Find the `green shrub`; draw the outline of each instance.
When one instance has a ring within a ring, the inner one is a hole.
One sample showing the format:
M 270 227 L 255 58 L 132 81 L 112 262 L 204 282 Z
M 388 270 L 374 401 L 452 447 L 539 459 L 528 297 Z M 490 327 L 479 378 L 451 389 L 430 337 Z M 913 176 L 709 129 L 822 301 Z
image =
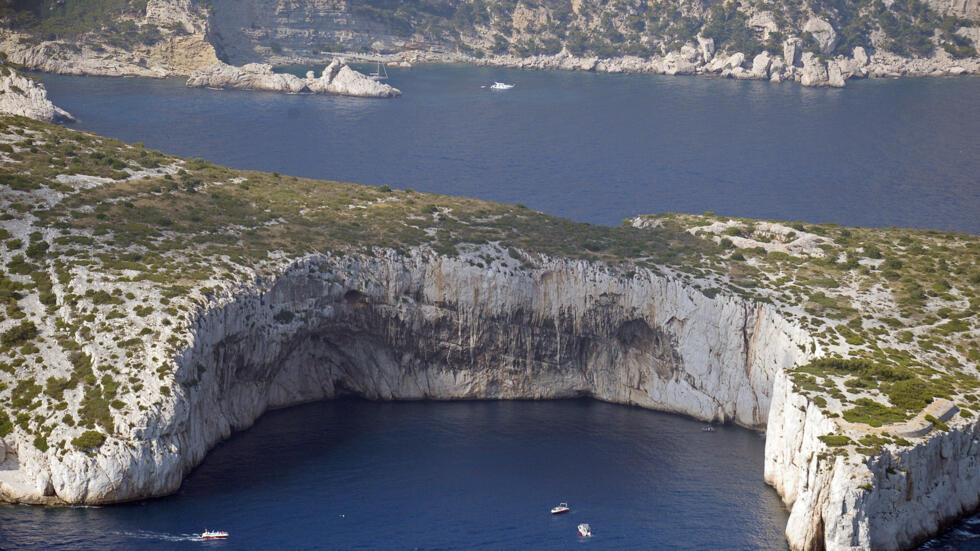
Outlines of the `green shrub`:
M 27 409 L 31 409 L 38 404 L 34 402 L 43 389 L 37 384 L 33 378 L 20 380 L 11 391 L 11 405 L 15 408 L 20 410 Z
M 89 430 L 84 432 L 79 436 L 72 440 L 73 446 L 78 450 L 87 452 L 99 447 L 105 442 L 106 437 L 103 433 L 93 430 Z
M 0 438 L 4 437 L 12 432 L 14 426 L 6 411 L 0 410 Z
M 51 375 L 46 382 L 45 393 L 47 394 L 56 400 L 60 401 L 64 399 L 64 391 L 70 388 L 73 388 L 78 383 L 66 378 L 57 378 Z
M 40 435 L 36 435 L 33 441 L 33 445 L 39 450 L 45 452 L 50 448 L 45 437 L 39 434 Z
M 924 420 L 931 422 L 937 430 L 945 432 L 949 430 L 948 425 L 931 415 L 926 415 Z
M 844 419 L 853 423 L 863 423 L 875 427 L 879 427 L 885 424 L 897 423 L 906 420 L 906 415 L 902 410 L 884 405 L 868 398 L 860 398 L 855 402 L 856 406 L 843 412 Z
M 842 435 L 823 435 L 818 437 L 822 442 L 831 447 L 838 447 L 845 446 L 852 443 L 851 439 L 846 436 Z
M 0 336 L 0 342 L 5 346 L 13 347 L 23 344 L 32 340 L 37 336 L 38 332 L 36 325 L 31 321 L 25 320 L 18 325 L 4 332 Z
M 286 309 L 282 309 L 274 316 L 274 320 L 279 323 L 286 324 L 290 323 L 294 319 L 295 315 L 292 311 Z

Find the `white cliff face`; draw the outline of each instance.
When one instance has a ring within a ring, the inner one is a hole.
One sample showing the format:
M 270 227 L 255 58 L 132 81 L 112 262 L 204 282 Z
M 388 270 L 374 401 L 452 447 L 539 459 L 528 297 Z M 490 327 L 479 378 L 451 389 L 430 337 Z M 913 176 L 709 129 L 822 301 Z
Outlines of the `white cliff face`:
M 852 456 L 833 456 L 829 447 L 818 438 L 823 435 L 839 433 L 837 423 L 821 413 L 819 408 L 803 396 L 794 392 L 786 374 L 776 376 L 767 431 L 765 459 L 765 480 L 776 488 L 791 511 L 786 530 L 787 539 L 794 550 L 824 549 L 828 551 L 868 549 L 891 551 L 907 549 L 936 534 L 942 527 L 975 510 L 980 502 L 980 423 L 960 421 L 947 432 L 939 432 L 912 447 L 887 446 L 881 455 L 867 458 L 859 454 Z
M 386 98 L 399 96 L 401 92 L 389 85 L 378 82 L 363 74 L 353 70 L 341 60 L 334 60 L 323 72 L 320 78 L 315 77 L 311 70 L 304 80 L 294 75 L 274 72 L 271 65 L 254 63 L 236 67 L 219 62 L 198 70 L 191 74 L 186 84 L 190 87 L 226 88 L 250 90 L 260 90 L 293 93 L 307 92 L 314 93 L 325 93 L 350 96 Z
M 626 279 L 599 265 L 576 261 L 544 260 L 530 273 L 503 268 L 486 269 L 421 251 L 403 257 L 389 251 L 378 257 L 311 257 L 295 262 L 275 279 L 211 301 L 201 307 L 178 356 L 169 396 L 148 383 L 144 398 L 155 405 L 143 413 L 133 411 L 116 420 L 117 434 L 89 456 L 74 450 L 61 455 L 40 452 L 19 428 L 6 437 L 6 460 L 0 467 L 0 496 L 9 500 L 56 503 L 103 503 L 171 493 L 216 442 L 248 426 L 267 409 L 350 393 L 377 399 L 467 399 L 592 397 L 758 428 L 766 423 L 773 378 L 780 369 L 803 360 L 808 337 L 768 307 L 721 295 L 710 298 L 676 280 L 645 273 Z
M 68 112 L 54 105 L 47 97 L 47 92 L 43 85 L 16 73 L 8 68 L 0 66 L 0 70 L 4 71 L 8 74 L 0 76 L 0 112 L 10 114 L 24 116 L 35 119 L 53 122 L 75 120 Z
M 107 503 L 175 492 L 184 477 L 218 441 L 251 425 L 266 409 L 355 393 L 373 399 L 541 399 L 585 396 L 759 428 L 766 426 L 765 476 L 791 510 L 785 534 L 793 550 L 906 549 L 977 506 L 980 489 L 980 424 L 953 419 L 949 433 L 937 433 L 911 447 L 890 446 L 879 456 L 837 455 L 819 437 L 839 433 L 842 425 L 794 389 L 783 369 L 809 361 L 812 338 L 768 307 L 725 295 L 707 296 L 682 281 L 640 270 L 630 278 L 591 262 L 542 258 L 525 271 L 499 257 L 488 269 L 419 249 L 403 256 L 390 250 L 376 255 L 314 256 L 282 262 L 273 277 L 258 278 L 226 295 L 188 297 L 197 306 L 188 329 L 159 335 L 180 340 L 171 376 L 146 379 L 147 387 L 134 398 L 151 405 L 143 410 L 128 406 L 115 412 L 116 433 L 90 455 L 74 450 L 42 453 L 20 427 L 0 441 L 0 499 L 32 503 Z M 87 349 L 97 363 L 111 361 L 94 345 Z
M 146 2 L 145 16 L 132 22 L 143 28 L 152 28 L 161 33 L 161 39 L 149 45 L 137 41 L 122 45 L 105 44 L 101 39 L 82 38 L 77 40 L 44 40 L 22 33 L 6 30 L 0 34 L 0 49 L 12 61 L 33 70 L 62 74 L 117 76 L 135 76 L 157 78 L 188 74 L 196 69 L 208 66 L 219 60 L 209 38 L 209 15 L 202 3 L 189 0 L 150 0 Z

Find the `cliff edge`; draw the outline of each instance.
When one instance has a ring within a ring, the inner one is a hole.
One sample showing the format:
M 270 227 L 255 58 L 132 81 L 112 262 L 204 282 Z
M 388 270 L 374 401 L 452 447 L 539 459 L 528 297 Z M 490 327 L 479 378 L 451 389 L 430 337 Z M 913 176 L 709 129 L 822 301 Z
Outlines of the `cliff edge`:
M 110 503 L 172 493 L 211 447 L 270 408 L 347 394 L 379 399 L 537 399 L 586 396 L 760 429 L 767 427 L 765 476 L 792 509 L 786 535 L 793 549 L 904 549 L 976 506 L 979 491 L 976 467 L 977 356 L 977 237 L 949 232 L 860 228 L 689 215 L 642 216 L 616 228 L 580 224 L 510 205 L 223 168 L 20 117 L 0 119 L 0 205 L 3 209 L 0 287 L 6 309 L 0 325 L 0 499 L 45 504 Z

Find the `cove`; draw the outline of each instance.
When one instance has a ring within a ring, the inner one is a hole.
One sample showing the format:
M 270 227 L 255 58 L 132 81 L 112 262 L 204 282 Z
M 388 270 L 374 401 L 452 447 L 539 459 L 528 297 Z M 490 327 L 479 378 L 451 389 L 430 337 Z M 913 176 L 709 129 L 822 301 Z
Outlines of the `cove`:
M 174 496 L 125 505 L 94 508 L 55 508 L 0 506 L 0 540 L 7 549 L 200 549 L 202 544 L 187 537 L 207 527 L 229 530 L 233 537 L 221 549 L 565 549 L 582 542 L 595 549 L 788 549 L 782 533 L 787 514 L 777 494 L 762 481 L 763 435 L 727 425 L 710 434 L 701 432 L 703 423 L 679 416 L 588 400 L 542 401 L 378 402 L 344 399 L 312 403 L 267 413 L 251 427 L 215 447 Z M 595 533 L 591 541 L 579 542 L 574 529 L 579 522 L 590 522 Z M 574 511 L 554 518 L 547 511 L 560 500 L 568 500 Z

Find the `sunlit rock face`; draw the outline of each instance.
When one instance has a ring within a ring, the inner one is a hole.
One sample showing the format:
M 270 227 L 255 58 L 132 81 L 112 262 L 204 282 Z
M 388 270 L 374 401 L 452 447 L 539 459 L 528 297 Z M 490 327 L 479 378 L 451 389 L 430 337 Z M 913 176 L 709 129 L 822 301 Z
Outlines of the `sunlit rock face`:
M 403 255 L 390 252 L 376 256 L 314 256 L 285 264 L 281 274 L 201 305 L 189 330 L 186 347 L 178 354 L 172 394 L 143 389 L 155 407 L 118 426 L 120 434 L 92 453 L 41 453 L 27 441 L 8 436 L 7 473 L 0 477 L 0 488 L 7 499 L 38 502 L 104 503 L 170 493 L 216 442 L 249 425 L 268 408 L 351 394 L 377 399 L 540 399 L 585 396 L 759 428 L 766 424 L 773 378 L 778 370 L 802 360 L 809 337 L 768 308 L 731 297 L 709 297 L 676 279 L 647 273 L 618 274 L 603 266 L 579 261 L 545 259 L 519 267 L 513 259 L 498 260 L 489 268 L 418 251 Z

